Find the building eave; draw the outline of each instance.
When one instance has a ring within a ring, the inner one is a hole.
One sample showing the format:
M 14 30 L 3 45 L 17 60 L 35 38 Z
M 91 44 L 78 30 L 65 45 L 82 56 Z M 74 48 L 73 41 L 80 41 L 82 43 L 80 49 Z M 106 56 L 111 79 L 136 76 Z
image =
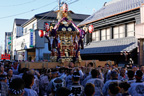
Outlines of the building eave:
M 138 9 L 140 9 L 140 7 L 136 7 L 138 8 L 135 8 L 125 11 L 115 14 L 109 16 L 96 20 L 95 20 L 91 22 L 86 23 L 81 25 L 78 25 L 78 27 L 81 27 L 85 25 L 90 24 L 94 22 L 96 22 L 100 20 L 101 20 L 114 16 L 125 13 L 131 11 Z
M 25 27 L 34 21 L 38 19 L 34 16 L 35 17 L 33 17 L 29 20 L 25 22 L 25 23 L 20 26 Z

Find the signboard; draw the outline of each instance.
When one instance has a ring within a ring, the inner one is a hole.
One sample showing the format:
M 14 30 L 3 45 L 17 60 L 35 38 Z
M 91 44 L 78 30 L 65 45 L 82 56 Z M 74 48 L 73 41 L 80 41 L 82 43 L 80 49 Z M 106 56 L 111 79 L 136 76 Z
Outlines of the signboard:
M 4 60 L 5 59 L 6 60 L 10 60 L 10 54 L 1 54 L 1 59 Z
M 30 29 L 30 47 L 34 47 L 33 42 L 33 34 L 34 30 L 32 29 Z

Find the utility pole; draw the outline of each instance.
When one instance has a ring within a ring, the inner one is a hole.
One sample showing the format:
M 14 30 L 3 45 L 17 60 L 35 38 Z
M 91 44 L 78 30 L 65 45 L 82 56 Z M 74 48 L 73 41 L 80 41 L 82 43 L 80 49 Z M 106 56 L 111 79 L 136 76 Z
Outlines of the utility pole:
M 60 4 L 61 0 L 58 0 L 58 10 L 60 10 Z

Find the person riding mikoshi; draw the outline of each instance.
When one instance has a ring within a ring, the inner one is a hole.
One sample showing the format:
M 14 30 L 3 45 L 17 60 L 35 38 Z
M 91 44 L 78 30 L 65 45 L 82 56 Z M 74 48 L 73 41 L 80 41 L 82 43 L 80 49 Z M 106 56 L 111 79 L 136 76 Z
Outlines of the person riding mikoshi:
M 60 9 L 61 10 L 56 11 L 57 13 L 57 18 L 59 22 L 63 17 L 64 17 L 68 18 L 67 19 L 72 21 L 72 19 L 70 15 L 70 14 L 74 12 L 70 11 L 68 11 L 68 5 L 66 3 L 64 4 L 63 5 Z

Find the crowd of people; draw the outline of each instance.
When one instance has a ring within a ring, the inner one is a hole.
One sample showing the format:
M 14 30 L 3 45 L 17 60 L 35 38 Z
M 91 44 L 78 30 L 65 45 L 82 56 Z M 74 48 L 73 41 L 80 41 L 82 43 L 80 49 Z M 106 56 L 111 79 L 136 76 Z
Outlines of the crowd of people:
M 68 66 L 61 66 L 63 67 L 58 66 L 55 68 L 37 70 L 25 68 L 20 69 L 20 63 L 18 62 L 0 62 L 0 96 L 144 96 L 144 74 L 143 76 L 144 70 L 144 66 L 134 66 L 134 65 L 122 67 L 118 67 L 115 65 L 111 65 L 107 64 L 106 63 L 104 67 L 100 66 L 94 68 L 94 64 L 91 62 L 84 66 L 77 67 L 76 68 L 74 63 L 70 62 Z

